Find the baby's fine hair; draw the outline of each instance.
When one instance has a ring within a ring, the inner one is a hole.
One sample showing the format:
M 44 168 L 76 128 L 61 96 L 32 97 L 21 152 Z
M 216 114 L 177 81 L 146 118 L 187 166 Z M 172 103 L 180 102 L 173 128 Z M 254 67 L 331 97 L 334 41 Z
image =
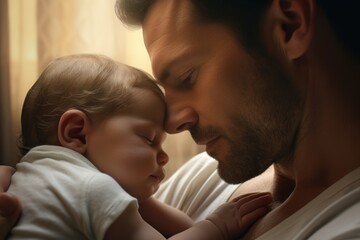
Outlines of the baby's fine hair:
M 99 122 L 112 115 L 124 112 L 131 107 L 133 90 L 136 88 L 152 91 L 162 99 L 165 105 L 164 95 L 151 76 L 137 69 L 115 61 L 103 55 L 85 54 L 65 56 L 54 60 L 47 66 L 38 79 L 28 92 L 25 99 L 22 111 L 21 120 L 21 134 L 18 143 L 21 155 L 25 155 L 31 148 L 40 145 L 57 143 L 57 130 L 59 121 L 62 114 L 70 109 L 82 110 L 93 123 Z

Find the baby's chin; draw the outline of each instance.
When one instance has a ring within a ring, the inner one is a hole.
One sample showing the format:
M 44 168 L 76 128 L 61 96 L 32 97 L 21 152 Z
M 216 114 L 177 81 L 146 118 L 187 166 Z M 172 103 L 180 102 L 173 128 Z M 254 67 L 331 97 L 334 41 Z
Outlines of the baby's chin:
M 150 198 L 151 197 L 158 191 L 159 187 L 160 186 L 155 186 L 157 187 L 153 187 L 150 191 L 146 193 L 133 195 L 133 197 L 134 197 L 139 201 L 144 201 Z

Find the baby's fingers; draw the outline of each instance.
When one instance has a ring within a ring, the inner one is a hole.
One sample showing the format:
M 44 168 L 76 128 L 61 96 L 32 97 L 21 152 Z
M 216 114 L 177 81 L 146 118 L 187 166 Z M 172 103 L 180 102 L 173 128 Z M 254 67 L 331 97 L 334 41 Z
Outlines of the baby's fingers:
M 245 228 L 249 227 L 251 225 L 259 219 L 265 215 L 269 212 L 268 208 L 264 207 L 259 207 L 261 208 L 258 208 L 253 211 L 248 213 L 242 217 L 241 222 L 241 226 Z
M 245 195 L 239 196 L 233 199 L 230 203 L 238 205 L 239 208 L 243 206 L 250 207 L 251 210 L 255 209 L 253 208 L 260 205 L 266 205 L 272 202 L 272 198 L 271 193 L 267 192 L 258 192 L 256 193 L 250 193 Z
M 269 211 L 268 206 L 273 200 L 271 194 L 267 193 L 263 194 L 258 194 L 251 196 L 247 197 L 246 201 L 239 205 L 239 213 L 241 216 L 241 224 L 244 228 L 250 225 L 263 216 Z

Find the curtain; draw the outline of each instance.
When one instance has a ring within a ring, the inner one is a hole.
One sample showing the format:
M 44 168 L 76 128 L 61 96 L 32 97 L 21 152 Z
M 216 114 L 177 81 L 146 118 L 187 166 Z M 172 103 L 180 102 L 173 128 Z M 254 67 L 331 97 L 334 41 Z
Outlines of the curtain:
M 128 30 L 116 17 L 114 10 L 114 0 L 1 0 L 1 104 L 0 115 L 1 119 L 0 126 L 1 150 L 0 163 L 13 166 L 18 160 L 16 142 L 20 129 L 20 117 L 22 104 L 27 91 L 32 85 L 40 73 L 51 60 L 64 55 L 78 53 L 95 53 L 104 54 L 117 60 L 144 70 L 151 73 L 151 66 L 142 39 L 142 30 Z M 203 150 L 194 144 L 188 133 L 174 135 L 168 136 L 164 146 L 170 157 L 170 161 L 166 169 L 170 174 L 193 155 Z
M 11 117 L 10 94 L 10 75 L 9 54 L 9 36 L 8 13 L 8 6 L 7 1 L 1 1 L 0 12 L 1 35 L 0 50 L 1 56 L 0 63 L 1 61 L 0 78 L 0 102 L 1 100 L 0 109 L 0 151 L 1 155 L 0 158 L 2 161 L 1 163 L 9 165 L 15 160 L 14 152 L 16 150 L 14 146 L 15 138 L 13 138 L 12 131 L 13 125 L 11 121 L 12 117 Z

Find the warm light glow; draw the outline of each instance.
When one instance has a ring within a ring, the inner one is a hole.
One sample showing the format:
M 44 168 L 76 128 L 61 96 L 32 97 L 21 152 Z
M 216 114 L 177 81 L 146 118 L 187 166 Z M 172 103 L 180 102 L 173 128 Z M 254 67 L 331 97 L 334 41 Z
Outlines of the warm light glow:
M 20 115 L 22 106 L 26 93 L 36 80 L 39 74 L 48 63 L 55 58 L 65 55 L 80 53 L 94 53 L 103 54 L 122 62 L 146 71 L 151 74 L 152 72 L 149 58 L 144 45 L 141 29 L 131 30 L 126 27 L 117 19 L 114 9 L 115 0 L 8 0 L 9 13 L 10 73 L 11 115 L 8 120 L 13 123 L 12 130 L 14 136 L 18 136 L 20 131 Z M 165 148 L 171 159 L 167 167 L 171 172 L 193 155 L 199 151 L 187 132 L 169 137 L 165 144 Z
M 15 136 L 19 134 L 19 127 L 20 123 L 19 119 L 22 106 L 26 93 L 36 79 L 38 74 L 37 67 L 37 47 L 36 12 L 36 0 L 13 0 L 8 1 L 9 7 L 9 22 L 10 62 L 10 91 L 11 101 L 12 117 L 17 120 L 13 122 L 14 132 Z

